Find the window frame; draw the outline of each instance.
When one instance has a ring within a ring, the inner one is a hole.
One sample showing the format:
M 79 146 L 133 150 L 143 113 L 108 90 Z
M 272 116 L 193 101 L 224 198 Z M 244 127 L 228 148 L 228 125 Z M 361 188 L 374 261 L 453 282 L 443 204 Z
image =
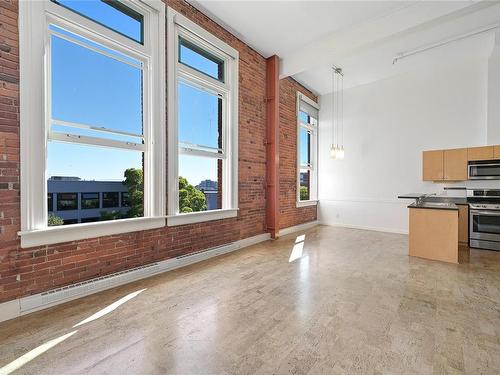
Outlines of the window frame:
M 168 207 L 167 226 L 173 226 L 236 217 L 238 210 L 238 99 L 239 92 L 238 79 L 239 52 L 234 49 L 185 17 L 169 7 L 167 13 L 168 87 L 168 163 Z M 225 94 L 223 101 L 223 146 L 222 208 L 214 210 L 188 213 L 179 213 L 179 192 L 178 183 L 179 157 L 181 153 L 195 156 L 212 157 L 219 155 L 216 159 L 220 159 L 221 154 L 212 153 L 199 149 L 179 146 L 178 133 L 178 85 L 181 81 L 205 91 Z M 179 37 L 224 61 L 224 81 L 218 80 L 189 66 L 179 62 Z
M 319 118 L 317 118 L 316 125 L 307 124 L 302 122 L 300 119 L 300 102 L 302 101 L 316 109 L 319 114 L 319 104 L 300 92 L 297 92 L 296 101 L 297 131 L 297 161 L 296 166 L 297 170 L 296 195 L 296 207 L 304 207 L 317 205 L 318 201 L 318 144 Z M 301 138 L 300 134 L 302 128 L 310 132 L 310 161 L 309 166 L 305 166 L 301 165 L 300 155 L 301 143 Z M 300 200 L 300 172 L 305 169 L 310 171 L 310 183 L 309 200 Z
M 88 18 L 49 0 L 34 2 L 19 2 L 20 53 L 20 79 L 21 187 L 21 229 L 20 233 L 22 247 L 28 247 L 56 243 L 162 227 L 165 225 L 165 112 L 165 4 L 160 1 L 120 0 L 123 4 L 144 15 L 144 44 L 139 43 Z M 48 55 L 50 46 L 49 24 L 54 22 L 69 30 L 111 49 L 138 57 L 146 62 L 143 70 L 144 76 L 143 134 L 146 141 L 144 145 L 144 173 L 145 177 L 144 196 L 144 217 L 94 223 L 77 224 L 66 226 L 47 227 L 47 199 L 39 199 L 47 195 L 47 149 L 51 117 L 51 99 L 49 95 L 50 75 L 50 59 Z

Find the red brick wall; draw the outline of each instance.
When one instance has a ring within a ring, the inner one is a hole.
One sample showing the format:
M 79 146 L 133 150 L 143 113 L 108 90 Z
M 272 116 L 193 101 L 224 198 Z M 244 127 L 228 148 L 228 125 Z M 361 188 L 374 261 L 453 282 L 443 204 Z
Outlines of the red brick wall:
M 239 51 L 240 55 L 239 78 L 240 91 L 239 96 L 239 213 L 237 218 L 177 227 L 166 227 L 158 229 L 26 249 L 21 248 L 17 233 L 20 229 L 19 144 L 19 63 L 17 23 L 18 11 L 17 1 L 0 0 L 0 302 L 5 301 L 140 265 L 232 242 L 244 238 L 264 233 L 265 229 L 265 77 L 265 59 L 231 34 L 183 1 L 167 1 L 169 5 L 209 31 Z
M 280 229 L 316 220 L 317 216 L 317 211 L 316 206 L 303 207 L 299 208 L 296 207 L 297 189 L 297 116 L 296 112 L 297 90 L 315 101 L 318 99 L 310 92 L 292 78 L 280 79 L 280 106 L 279 110 L 280 134 L 280 200 Z

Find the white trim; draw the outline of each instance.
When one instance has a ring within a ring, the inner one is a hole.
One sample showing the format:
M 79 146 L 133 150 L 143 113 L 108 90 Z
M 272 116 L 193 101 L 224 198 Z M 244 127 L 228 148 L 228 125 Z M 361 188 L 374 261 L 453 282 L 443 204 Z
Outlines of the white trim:
M 313 206 L 317 206 L 318 202 L 318 200 L 309 200 L 305 201 L 298 201 L 296 202 L 296 206 L 297 208 L 304 207 Z
M 300 92 L 298 92 L 298 99 L 303 101 L 315 108 L 319 111 L 320 109 L 319 103 L 316 102 Z
M 109 221 L 77 224 L 61 226 L 48 227 L 43 229 L 19 232 L 21 239 L 21 247 L 29 247 L 59 243 L 80 240 L 90 238 L 140 231 L 150 229 L 165 227 L 165 217 L 141 217 L 139 218 L 133 218 Z
M 320 225 L 324 225 L 328 226 L 345 228 L 363 230 L 390 233 L 399 234 L 403 234 L 407 235 L 409 231 L 405 230 L 398 230 L 390 228 L 381 227 L 363 226 L 347 224 L 339 223 L 330 223 L 322 221 L 320 221 Z
M 167 28 L 168 88 L 168 139 L 168 225 L 179 225 L 219 219 L 236 216 L 238 204 L 238 137 L 239 119 L 238 114 L 239 80 L 238 70 L 239 58 L 239 52 L 168 6 L 167 11 Z M 179 146 L 178 132 L 177 95 L 177 89 L 179 81 L 219 96 L 223 103 L 223 138 L 222 153 L 213 153 L 199 149 Z M 178 162 L 180 153 L 203 157 L 210 157 L 224 160 L 222 175 L 222 209 L 218 210 L 190 213 L 179 213 L 178 186 L 179 167 Z M 224 61 L 224 82 L 221 82 L 183 64 L 178 62 L 178 44 L 179 36 L 196 45 Z
M 269 233 L 266 233 L 242 239 L 229 244 L 198 252 L 185 256 L 169 259 L 151 264 L 156 266 L 152 272 L 146 273 L 137 273 L 137 277 L 132 274 L 134 269 L 130 270 L 132 275 L 128 278 L 120 277 L 113 277 L 119 273 L 109 275 L 108 282 L 96 288 L 87 288 L 78 293 L 66 294 L 58 300 L 48 303 L 43 303 L 42 293 L 24 297 L 6 302 L 0 304 L 0 322 L 8 320 L 50 307 L 54 306 L 108 289 L 127 284 L 133 281 L 146 278 L 218 256 L 231 252 L 266 241 L 271 239 Z M 95 279 L 87 281 L 86 284 L 92 283 Z M 27 306 L 30 308 L 22 308 L 22 306 Z M 136 269 L 145 268 L 143 266 Z
M 19 8 L 20 54 L 20 72 L 21 194 L 21 238 L 22 247 L 32 243 L 41 244 L 38 239 L 47 237 L 39 233 L 57 233 L 47 226 L 47 189 L 46 174 L 47 142 L 49 138 L 72 143 L 82 143 L 102 147 L 110 147 L 133 150 L 144 153 L 144 219 L 136 222 L 147 222 L 165 216 L 165 210 L 165 105 L 165 5 L 159 1 L 146 3 L 138 0 L 122 0 L 128 5 L 144 14 L 144 46 L 132 41 L 115 32 L 52 2 L 46 0 L 35 2 L 21 1 Z M 49 24 L 52 23 L 91 41 L 142 61 L 144 76 L 143 84 L 144 144 L 111 140 L 95 137 L 89 137 L 50 131 L 52 122 L 51 113 L 50 82 L 50 36 Z M 105 223 L 94 223 L 86 227 L 87 238 L 117 233 L 116 226 L 124 226 L 141 230 L 144 226 L 125 225 L 123 219 L 115 224 Z M 79 230 L 61 229 L 62 233 L 73 233 L 64 236 L 64 240 L 82 239 Z M 110 232 L 103 232 L 102 228 L 110 228 Z M 54 243 L 54 239 L 47 238 L 48 243 Z M 58 237 L 57 242 L 63 241 Z M 121 229 L 119 233 L 126 231 Z
M 318 168 L 319 128 L 319 114 L 315 126 L 302 123 L 299 116 L 300 108 L 300 102 L 302 101 L 317 109 L 319 113 L 320 105 L 297 90 L 296 101 L 296 110 L 297 126 L 296 135 L 297 143 L 296 158 L 297 156 L 296 165 L 297 170 L 296 175 L 296 207 L 310 206 L 317 203 L 318 191 Z M 300 140 L 300 133 L 301 129 L 305 129 L 311 133 L 310 158 L 311 158 L 310 163 L 307 167 L 300 164 Z M 310 183 L 309 200 L 303 202 L 300 198 L 300 174 L 301 170 L 310 170 Z
M 319 220 L 309 222 L 290 227 L 284 228 L 279 230 L 279 236 L 284 236 L 293 233 L 307 230 L 319 225 Z
M 203 222 L 223 219 L 237 217 L 238 209 L 223 209 L 221 210 L 216 210 L 197 212 L 188 213 L 177 215 L 167 216 L 167 226 L 175 226 Z

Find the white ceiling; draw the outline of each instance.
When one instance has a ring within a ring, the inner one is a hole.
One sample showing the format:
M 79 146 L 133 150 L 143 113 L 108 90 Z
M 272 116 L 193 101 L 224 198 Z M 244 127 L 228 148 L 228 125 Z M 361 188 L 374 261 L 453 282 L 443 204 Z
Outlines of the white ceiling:
M 284 1 L 248 1 L 192 0 L 192 4 L 266 57 L 276 54 L 280 57 L 280 77 L 291 76 L 318 94 L 331 93 L 331 69 L 332 63 L 344 69 L 346 88 L 371 82 L 431 64 L 446 63 L 454 59 L 486 57 L 491 49 L 493 32 L 486 33 L 398 61 L 394 66 L 392 60 L 395 55 L 461 35 L 485 26 L 500 22 L 500 2 L 478 1 Z
M 230 1 L 210 0 L 191 0 L 190 3 L 210 17 L 233 32 L 238 37 L 265 57 L 271 56 L 275 54 L 279 56 L 331 33 L 387 14 L 398 8 L 405 7 L 415 2 L 391 1 L 264 1 L 234 0 Z

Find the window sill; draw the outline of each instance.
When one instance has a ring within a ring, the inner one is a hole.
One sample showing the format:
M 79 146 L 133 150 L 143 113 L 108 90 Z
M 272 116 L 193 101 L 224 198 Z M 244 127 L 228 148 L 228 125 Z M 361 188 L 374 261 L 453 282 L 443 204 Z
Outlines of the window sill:
M 198 212 L 189 213 L 167 216 L 167 226 L 175 226 L 189 224 L 198 223 L 208 221 L 217 220 L 236 217 L 239 209 L 225 209 L 223 210 L 217 210 Z
M 24 248 L 80 240 L 98 237 L 132 232 L 150 229 L 160 228 L 165 226 L 165 217 L 147 217 L 145 218 L 136 218 L 94 223 L 88 223 L 51 227 L 37 230 L 17 232 L 21 239 L 21 247 Z
M 297 208 L 311 206 L 316 206 L 318 202 L 318 200 L 309 200 L 307 201 L 298 201 L 296 202 L 296 206 Z

